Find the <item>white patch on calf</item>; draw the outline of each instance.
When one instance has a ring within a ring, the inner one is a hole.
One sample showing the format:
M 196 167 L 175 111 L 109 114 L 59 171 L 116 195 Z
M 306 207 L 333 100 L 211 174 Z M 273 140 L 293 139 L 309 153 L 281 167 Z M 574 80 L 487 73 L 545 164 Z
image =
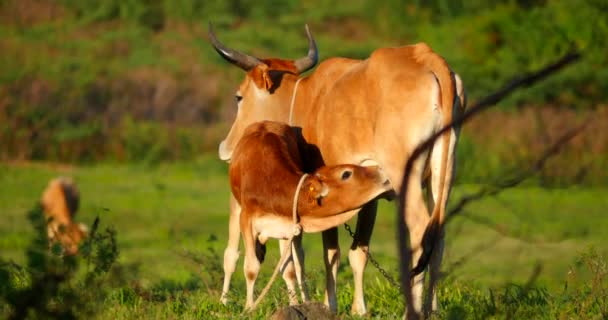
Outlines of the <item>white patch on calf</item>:
M 293 235 L 293 221 L 291 217 L 284 217 L 273 214 L 266 214 L 262 216 L 254 218 L 253 223 L 253 227 L 254 231 L 258 236 L 260 243 L 265 243 L 268 238 L 287 239 Z

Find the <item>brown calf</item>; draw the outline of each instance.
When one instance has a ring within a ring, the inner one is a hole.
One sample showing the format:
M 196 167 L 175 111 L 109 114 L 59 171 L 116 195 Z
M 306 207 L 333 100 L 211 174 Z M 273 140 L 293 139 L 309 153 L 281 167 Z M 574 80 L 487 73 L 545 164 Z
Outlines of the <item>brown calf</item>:
M 47 228 L 49 244 L 59 243 L 63 249 L 63 253 L 69 255 L 73 255 L 77 253 L 79 244 L 87 235 L 87 229 L 85 225 L 76 223 L 73 220 L 79 205 L 79 193 L 75 185 L 71 179 L 60 177 L 50 181 L 42 196 L 41 201 L 47 223 Z
M 268 238 L 287 239 L 292 235 L 294 227 L 292 213 L 293 201 L 297 201 L 297 212 L 299 224 L 304 232 L 320 232 L 336 226 L 346 221 L 356 214 L 354 210 L 392 189 L 388 180 L 378 167 L 366 167 L 351 165 L 322 166 L 303 179 L 300 190 L 296 190 L 303 175 L 305 162 L 317 163 L 318 159 L 310 159 L 304 143 L 290 126 L 277 122 L 266 121 L 250 124 L 236 147 L 230 165 L 229 172 L 232 194 L 240 206 L 240 215 L 238 225 L 232 220 L 230 238 L 234 238 L 234 228 L 239 228 L 244 238 L 245 250 L 245 259 L 244 266 L 247 285 L 247 297 L 246 308 L 253 307 L 253 288 L 264 253 L 263 247 Z M 303 299 L 307 299 L 302 283 L 303 265 L 303 253 L 299 238 L 294 241 L 292 258 Z M 228 289 L 227 284 L 236 263 L 234 258 L 233 266 L 228 266 L 224 286 L 224 296 Z M 236 244 L 235 253 L 238 248 L 238 238 L 229 240 L 229 246 Z M 293 297 L 289 303 L 296 303 L 298 298 Z M 299 192 L 296 200 L 293 195 Z M 293 283 L 289 289 L 293 291 Z

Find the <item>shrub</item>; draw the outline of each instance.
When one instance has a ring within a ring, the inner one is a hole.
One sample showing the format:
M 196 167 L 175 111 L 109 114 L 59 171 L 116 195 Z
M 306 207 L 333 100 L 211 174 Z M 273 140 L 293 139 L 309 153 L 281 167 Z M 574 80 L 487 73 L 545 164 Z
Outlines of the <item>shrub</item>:
M 34 316 L 49 319 L 71 319 L 89 317 L 95 313 L 98 306 L 96 302 L 103 298 L 107 293 L 108 278 L 115 278 L 115 273 L 111 270 L 118 256 L 118 249 L 116 245 L 116 232 L 109 227 L 103 232 L 98 231 L 99 219 L 93 224 L 89 239 L 82 244 L 81 257 L 57 255 L 60 251 L 56 246 L 49 248 L 46 223 L 41 207 L 37 206 L 29 213 L 28 218 L 34 227 L 35 233 L 26 251 L 27 259 L 27 265 L 23 266 L 0 259 L 0 311 L 2 316 L 11 319 L 22 319 Z M 77 270 L 83 259 L 86 264 L 86 271 L 82 279 L 77 276 Z

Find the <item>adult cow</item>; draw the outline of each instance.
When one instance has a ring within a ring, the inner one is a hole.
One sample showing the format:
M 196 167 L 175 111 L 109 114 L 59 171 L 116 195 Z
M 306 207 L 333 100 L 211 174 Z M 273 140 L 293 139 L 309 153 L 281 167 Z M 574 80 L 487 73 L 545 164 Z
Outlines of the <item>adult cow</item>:
M 394 48 L 376 49 L 367 60 L 331 58 L 324 61 L 308 77 L 299 76 L 316 65 L 318 58 L 317 47 L 310 31 L 306 25 L 309 48 L 307 56 L 295 60 L 273 59 L 259 59 L 227 47 L 217 39 L 210 24 L 209 38 L 216 51 L 226 60 L 247 72 L 236 93 L 238 113 L 229 133 L 219 147 L 219 158 L 228 161 L 245 128 L 251 123 L 262 120 L 280 121 L 301 128 L 304 139 L 319 148 L 325 165 L 346 163 L 359 164 L 378 164 L 385 170 L 395 190 L 401 189 L 404 165 L 412 152 L 421 142 L 450 122 L 454 114 L 462 112 L 465 106 L 464 90 L 460 78 L 452 72 L 445 60 L 424 43 Z M 430 262 L 430 281 L 426 296 L 425 312 L 436 308 L 435 288 L 443 252 L 443 219 L 452 179 L 458 130 L 454 129 L 443 135 L 434 146 L 414 163 L 408 184 L 405 219 L 409 231 L 414 263 L 419 271 Z M 353 271 L 355 287 L 351 312 L 362 315 L 366 313 L 363 291 L 363 274 L 367 259 L 367 254 L 377 209 L 377 201 L 372 201 L 363 207 L 358 215 L 356 234 L 349 253 L 349 261 Z M 340 256 L 337 228 L 323 232 L 325 265 L 327 271 L 325 301 L 332 311 L 336 312 L 336 277 Z M 422 310 L 424 273 L 420 273 L 413 280 L 414 307 L 418 311 Z M 238 255 L 238 242 L 229 244 L 225 252 L 224 265 L 228 272 L 233 271 Z M 430 214 L 424 199 L 422 183 L 428 179 L 432 196 L 429 200 L 434 208 Z M 238 215 L 239 207 L 231 199 L 231 214 Z

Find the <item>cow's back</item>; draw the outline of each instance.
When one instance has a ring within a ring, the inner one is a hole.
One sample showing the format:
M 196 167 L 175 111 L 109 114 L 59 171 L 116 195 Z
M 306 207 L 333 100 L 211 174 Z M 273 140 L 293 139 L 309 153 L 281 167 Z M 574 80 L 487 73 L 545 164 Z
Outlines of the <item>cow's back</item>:
M 436 78 L 428 63 L 431 60 L 444 61 L 437 55 L 425 44 L 394 48 L 384 48 L 374 51 L 368 60 L 351 60 L 346 64 L 341 62 L 340 73 L 334 72 L 333 80 L 326 76 L 327 72 L 313 73 L 309 82 L 314 83 L 318 81 L 324 84 L 327 89 L 319 92 L 311 107 L 311 111 L 303 129 L 305 138 L 318 146 L 327 165 L 342 163 L 359 163 L 367 159 L 374 159 L 379 162 L 394 162 L 401 166 L 407 156 L 407 151 L 413 149 L 422 136 L 428 136 L 436 128 L 428 123 L 440 124 L 440 114 L 439 105 L 441 91 Z M 323 63 L 319 68 L 323 71 Z
M 229 168 L 230 183 L 233 194 L 242 206 L 256 206 L 258 210 L 275 211 L 284 211 L 283 208 L 289 208 L 288 203 L 283 203 L 293 195 L 293 190 L 286 190 L 282 187 L 302 174 L 302 162 L 298 145 L 298 139 L 292 128 L 284 124 L 270 121 L 261 121 L 248 126 L 236 147 Z

